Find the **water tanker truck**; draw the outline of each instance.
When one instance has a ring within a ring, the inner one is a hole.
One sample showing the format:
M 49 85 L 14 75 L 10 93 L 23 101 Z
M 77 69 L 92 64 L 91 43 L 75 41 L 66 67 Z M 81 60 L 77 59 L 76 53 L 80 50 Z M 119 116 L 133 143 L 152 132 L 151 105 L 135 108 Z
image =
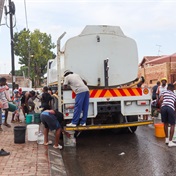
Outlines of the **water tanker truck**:
M 152 112 L 150 107 L 151 99 L 150 90 L 146 88 L 137 87 L 142 80 L 141 78 L 138 78 L 138 54 L 136 42 L 132 39 L 124 35 L 124 34 L 120 27 L 116 26 L 94 25 L 87 25 L 80 34 L 66 41 L 62 51 L 60 49 L 60 41 L 64 34 L 58 39 L 58 51 L 56 59 L 48 61 L 47 70 L 47 85 L 53 87 L 58 86 L 59 106 L 59 110 L 63 112 L 65 121 L 72 119 L 74 110 L 75 95 L 71 89 L 67 90 L 62 90 L 63 78 L 63 72 L 66 70 L 70 70 L 78 74 L 86 81 L 90 91 L 90 97 L 87 126 L 85 127 L 79 127 L 67 128 L 67 130 L 81 130 L 98 129 L 117 128 L 128 127 L 133 133 L 139 125 L 145 125 L 153 123 L 151 120 L 144 121 L 138 118 L 144 115 L 148 115 Z

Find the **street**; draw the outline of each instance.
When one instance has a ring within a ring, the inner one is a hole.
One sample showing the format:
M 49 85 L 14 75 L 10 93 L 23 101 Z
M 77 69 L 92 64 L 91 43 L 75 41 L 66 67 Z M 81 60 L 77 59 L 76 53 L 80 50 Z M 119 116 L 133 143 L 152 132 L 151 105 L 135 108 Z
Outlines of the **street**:
M 164 138 L 156 138 L 154 135 L 154 127 L 151 125 L 145 126 L 138 127 L 137 131 L 133 134 L 128 133 L 116 134 L 109 130 L 105 131 L 86 131 L 81 133 L 77 140 L 77 144 L 76 148 L 72 147 L 65 147 L 61 152 L 64 162 L 67 173 L 70 176 L 106 176 L 104 175 L 113 176 L 176 176 L 176 168 L 175 164 L 176 160 L 176 148 L 169 148 L 164 142 Z

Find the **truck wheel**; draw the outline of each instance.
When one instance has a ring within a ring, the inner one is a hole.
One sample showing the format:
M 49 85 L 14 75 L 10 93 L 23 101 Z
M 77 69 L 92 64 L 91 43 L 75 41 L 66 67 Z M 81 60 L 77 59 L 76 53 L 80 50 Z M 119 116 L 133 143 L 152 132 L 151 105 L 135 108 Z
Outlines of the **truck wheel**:
M 116 124 L 120 124 L 126 122 L 123 120 L 125 120 L 123 115 L 120 113 L 115 113 L 112 115 L 113 123 Z M 123 132 L 124 128 L 115 128 L 117 129 L 112 129 L 112 132 L 115 133 L 119 133 Z
M 126 119 L 127 122 L 133 122 L 138 121 L 138 116 L 136 115 L 134 116 L 127 116 Z M 135 127 L 128 127 L 128 131 L 132 133 L 133 133 L 137 130 L 137 126 L 133 126 Z

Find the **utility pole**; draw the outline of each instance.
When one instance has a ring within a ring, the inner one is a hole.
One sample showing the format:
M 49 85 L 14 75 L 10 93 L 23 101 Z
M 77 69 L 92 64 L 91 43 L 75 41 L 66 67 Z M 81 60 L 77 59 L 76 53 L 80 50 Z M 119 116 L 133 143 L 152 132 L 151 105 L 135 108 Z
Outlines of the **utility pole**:
M 14 3 L 10 0 L 9 1 L 9 7 L 10 23 L 10 29 L 11 45 L 11 56 L 12 72 L 12 88 L 14 91 L 15 81 L 15 66 L 14 51 L 14 45 L 13 30 L 13 16 L 15 13 L 15 7 Z
M 30 69 L 31 57 L 31 53 L 30 49 L 31 51 L 30 42 L 30 36 L 29 34 L 28 45 L 28 79 L 30 79 Z M 27 14 L 26 1 L 27 0 L 24 0 L 25 13 L 26 23 L 26 30 L 28 30 L 28 25 Z
M 60 50 L 61 44 L 61 40 L 64 36 L 66 33 L 65 31 L 58 39 L 57 42 L 57 74 L 58 88 L 58 98 L 59 96 L 58 103 L 58 110 L 61 112 L 62 105 L 61 100 L 61 59 L 60 61 L 61 57 L 60 59 L 61 55 L 61 48 Z

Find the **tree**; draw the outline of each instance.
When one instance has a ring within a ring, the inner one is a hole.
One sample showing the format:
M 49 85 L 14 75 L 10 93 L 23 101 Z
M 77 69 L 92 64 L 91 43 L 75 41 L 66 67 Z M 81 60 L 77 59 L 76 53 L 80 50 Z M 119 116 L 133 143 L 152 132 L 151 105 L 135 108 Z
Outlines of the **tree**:
M 37 87 L 40 85 L 41 79 L 44 75 L 46 73 L 46 69 L 47 61 L 56 57 L 56 56 L 51 50 L 55 48 L 56 46 L 52 43 L 51 39 L 51 35 L 47 35 L 46 33 L 42 33 L 38 30 L 34 30 L 34 32 L 30 32 L 29 30 L 24 29 L 18 33 L 14 33 L 14 52 L 16 56 L 19 56 L 19 63 L 23 66 L 19 69 L 22 70 L 17 73 L 25 73 L 26 76 L 28 72 L 28 62 L 30 58 L 30 73 L 29 77 L 32 79 L 33 83 Z

